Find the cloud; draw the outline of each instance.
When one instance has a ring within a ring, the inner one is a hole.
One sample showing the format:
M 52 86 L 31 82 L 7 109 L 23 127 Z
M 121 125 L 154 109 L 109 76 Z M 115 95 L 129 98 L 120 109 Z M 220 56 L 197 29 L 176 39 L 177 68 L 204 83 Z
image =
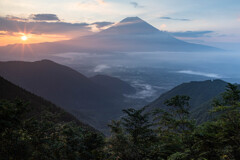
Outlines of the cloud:
M 187 74 L 194 75 L 202 76 L 212 78 L 221 78 L 221 76 L 217 74 L 213 73 L 208 73 L 195 71 L 189 70 L 180 70 L 182 71 L 177 71 L 177 73 Z
M 108 4 L 103 0 L 86 0 L 84 1 L 78 2 L 77 5 L 86 8 L 84 7 L 88 7 L 88 9 L 92 7 L 100 6 Z
M 6 31 L 0 31 L 0 36 L 7 35 L 8 35 L 10 34 Z
M 142 8 L 144 7 L 138 4 L 140 3 L 134 2 L 130 2 L 131 5 L 135 8 Z
M 102 72 L 107 69 L 111 67 L 105 64 L 99 64 L 101 65 L 97 65 L 94 69 L 94 72 Z
M 160 27 L 160 29 L 164 29 L 168 26 L 166 24 L 162 24 Z
M 96 25 L 96 27 L 101 28 L 114 24 L 113 22 L 96 22 L 92 23 L 92 25 Z
M 174 36 L 179 37 L 195 37 L 193 38 L 198 37 L 206 37 L 211 35 L 208 35 L 215 32 L 213 31 L 187 31 L 183 32 L 168 32 Z
M 91 31 L 94 32 L 98 32 L 102 30 L 106 29 L 110 27 L 114 24 L 116 23 L 110 22 L 95 22 L 90 24 L 89 23 L 89 27 L 91 27 Z
M 192 21 L 190 19 L 180 18 L 164 17 L 163 15 L 163 17 L 159 17 L 159 19 L 167 20 L 171 20 L 182 21 Z
M 23 18 L 10 15 L 7 15 L 5 18 L 9 20 L 18 21 L 28 21 L 28 19 L 27 18 Z
M 72 37 L 76 37 L 90 34 L 93 30 L 96 31 L 100 31 L 107 28 L 111 26 L 116 23 L 110 22 L 94 22 L 90 24 L 88 23 L 72 23 L 60 21 L 57 15 L 53 14 L 32 14 L 27 18 L 23 18 L 9 15 L 5 17 L 0 17 L 0 23 L 1 21 L 0 30 L 2 36 L 4 31 L 4 35 L 9 35 L 14 32 L 24 32 L 34 34 L 59 34 L 66 35 Z
M 138 80 L 134 81 L 130 84 L 138 91 L 134 94 L 129 95 L 125 95 L 126 97 L 136 99 L 143 99 L 152 98 L 156 93 L 156 91 L 154 87 L 149 84 L 147 84 L 141 81 L 136 81 Z
M 28 20 L 22 21 L 22 18 L 14 17 L 6 16 L 8 17 L 0 17 L 0 21 L 1 23 L 0 27 L 0 31 L 5 31 L 10 33 L 13 32 L 22 32 L 26 31 L 27 33 L 38 34 L 60 34 L 76 32 L 78 33 L 77 35 L 85 34 L 85 35 L 90 32 L 90 29 L 89 24 L 85 23 L 78 23 L 58 22 L 60 21 L 55 22 L 35 21 Z
M 32 14 L 30 17 L 30 19 L 41 21 L 60 21 L 56 14 Z
M 107 3 L 103 0 L 96 0 L 96 2 L 98 2 L 99 4 L 103 4 Z

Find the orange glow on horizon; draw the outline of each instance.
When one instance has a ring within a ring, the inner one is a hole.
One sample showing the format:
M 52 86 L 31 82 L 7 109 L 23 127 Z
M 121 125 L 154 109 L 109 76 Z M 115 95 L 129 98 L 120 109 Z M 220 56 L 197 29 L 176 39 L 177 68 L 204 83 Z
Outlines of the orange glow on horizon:
M 27 34 L 20 32 L 16 32 L 9 34 L 5 32 L 4 32 L 2 36 L 0 33 L 0 46 L 4 46 L 12 44 L 28 44 L 39 43 L 50 42 L 54 42 L 63 40 L 67 40 L 71 39 L 71 38 L 64 35 L 48 34 Z

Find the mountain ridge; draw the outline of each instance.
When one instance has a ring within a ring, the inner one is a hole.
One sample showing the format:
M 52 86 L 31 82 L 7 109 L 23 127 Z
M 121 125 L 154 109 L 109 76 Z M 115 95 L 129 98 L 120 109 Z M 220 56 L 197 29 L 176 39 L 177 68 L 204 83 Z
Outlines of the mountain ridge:
M 43 98 L 33 94 L 34 93 L 29 92 L 22 88 L 8 81 L 0 76 L 0 91 L 1 89 L 0 96 L 0 100 L 7 100 L 12 101 L 16 99 L 19 99 L 29 103 L 29 105 L 31 109 L 28 114 L 30 116 L 37 116 L 42 112 L 46 110 L 54 114 L 60 114 L 60 115 L 57 120 L 61 122 L 74 122 L 86 129 L 90 130 L 91 131 L 100 133 L 98 131 L 92 127 L 86 124 L 81 122 L 75 117 L 61 108 L 50 102 L 44 99 Z
M 120 92 L 115 92 L 113 88 L 102 86 L 94 82 L 90 79 L 78 72 L 66 66 L 47 60 L 31 62 L 23 62 L 19 61 L 11 62 L 0 62 L 0 75 L 8 80 L 37 95 L 49 100 L 67 111 L 71 113 L 76 117 L 83 122 L 91 125 L 98 129 L 107 128 L 107 124 L 109 120 L 116 118 L 121 111 L 125 105 L 124 100 L 124 96 Z
M 114 35 L 114 33 L 119 34 L 151 34 L 159 32 L 159 30 L 145 21 L 138 17 L 127 17 L 111 27 L 101 31 L 96 35 Z M 111 33 L 108 33 L 109 32 Z
M 190 99 L 189 103 L 191 108 L 190 107 L 191 116 L 195 119 L 196 119 L 198 123 L 201 123 L 207 120 L 211 117 L 208 113 L 211 108 L 212 108 L 211 103 L 213 99 L 217 97 L 226 90 L 225 89 L 227 82 L 217 79 L 215 80 L 197 81 L 193 81 L 186 83 L 181 84 L 166 92 L 160 96 L 155 100 L 148 105 L 148 109 L 151 110 L 158 108 L 166 109 L 167 108 L 164 104 L 165 101 L 177 95 L 185 95 L 190 97 Z

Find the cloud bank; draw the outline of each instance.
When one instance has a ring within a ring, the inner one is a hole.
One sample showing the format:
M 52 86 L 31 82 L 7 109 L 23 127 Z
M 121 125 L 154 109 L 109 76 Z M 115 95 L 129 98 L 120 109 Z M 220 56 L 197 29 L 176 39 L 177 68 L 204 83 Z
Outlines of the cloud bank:
M 29 17 L 34 20 L 45 21 L 60 21 L 60 20 L 56 14 L 33 14 Z
M 195 71 L 189 70 L 180 70 L 182 71 L 177 71 L 177 73 L 187 74 L 194 75 L 202 76 L 212 78 L 221 78 L 221 76 L 217 74 L 213 73 L 208 73 Z
M 162 16 L 164 17 L 159 17 L 159 19 L 167 20 L 171 20 L 182 21 L 192 21 L 190 19 L 182 18 L 178 18 L 166 17 Z
M 24 32 L 34 34 L 65 34 L 75 36 L 79 36 L 86 35 L 90 33 L 91 33 L 91 28 L 93 24 L 100 30 L 102 28 L 106 26 L 111 25 L 114 23 L 112 22 L 95 22 L 90 24 L 88 23 L 72 23 L 60 21 L 60 20 L 57 15 L 53 14 L 32 14 L 27 18 L 23 18 L 9 15 L 5 17 L 0 17 L 0 21 L 1 23 L 0 28 L 0 32 L 4 32 L 7 36 L 8 33 L 9 35 L 13 33 L 14 32 Z
M 97 65 L 94 69 L 94 72 L 102 72 L 107 69 L 111 67 L 105 64 L 99 64 L 101 65 Z
M 211 36 L 208 34 L 214 33 L 214 31 L 210 31 L 209 30 L 205 31 L 192 31 L 178 32 L 168 32 L 174 36 L 179 37 L 196 37 L 194 38 L 198 37 L 202 37 Z
M 101 28 L 114 24 L 113 22 L 95 22 L 91 24 L 98 26 L 96 27 Z
M 136 80 L 132 82 L 131 85 L 138 91 L 134 94 L 129 95 L 125 95 L 126 97 L 136 99 L 145 99 L 153 97 L 156 93 L 156 91 L 153 86 L 152 86 L 149 84 L 147 84 L 141 81 Z

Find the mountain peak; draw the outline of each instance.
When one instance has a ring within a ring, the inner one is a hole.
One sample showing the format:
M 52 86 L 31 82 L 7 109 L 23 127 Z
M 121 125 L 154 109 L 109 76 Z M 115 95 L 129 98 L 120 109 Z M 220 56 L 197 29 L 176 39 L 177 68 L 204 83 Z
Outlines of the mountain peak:
M 136 16 L 137 17 L 128 17 L 124 19 L 121 21 L 120 22 L 120 23 L 133 22 L 146 22 L 140 18 Z
M 48 59 L 43 59 L 37 62 L 41 62 L 52 63 L 54 63 L 54 62 Z
M 137 35 L 148 34 L 155 34 L 156 32 L 160 32 L 159 30 L 151 25 L 145 21 L 138 17 L 127 17 L 115 25 L 107 29 L 100 32 L 100 34 L 109 35 L 126 35 L 133 34 Z

